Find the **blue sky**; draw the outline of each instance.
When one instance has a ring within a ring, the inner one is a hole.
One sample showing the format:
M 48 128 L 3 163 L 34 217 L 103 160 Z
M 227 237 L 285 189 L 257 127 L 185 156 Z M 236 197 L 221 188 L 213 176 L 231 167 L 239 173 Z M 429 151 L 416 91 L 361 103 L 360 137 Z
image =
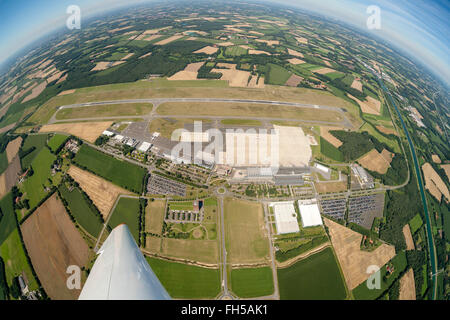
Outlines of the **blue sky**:
M 401 49 L 408 52 L 426 65 L 446 82 L 450 83 L 449 49 L 450 45 L 450 2 L 446 0 L 325 0 L 273 0 L 268 2 L 282 3 L 301 8 L 335 18 L 363 30 L 369 31 L 392 43 Z M 64 26 L 67 17 L 66 10 L 69 5 L 79 5 L 83 16 L 95 14 L 100 12 L 129 4 L 148 2 L 143 0 L 0 0 L 0 63 L 22 47 L 53 29 Z M 381 10 L 381 30 L 368 30 L 366 26 L 367 15 L 366 10 L 369 5 L 378 5 Z

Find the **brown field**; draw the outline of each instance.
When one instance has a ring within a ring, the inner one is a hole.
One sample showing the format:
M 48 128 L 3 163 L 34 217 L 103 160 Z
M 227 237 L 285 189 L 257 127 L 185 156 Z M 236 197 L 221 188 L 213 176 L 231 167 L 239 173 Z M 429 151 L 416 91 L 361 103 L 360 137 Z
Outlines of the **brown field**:
M 264 36 L 264 34 L 256 31 L 251 30 L 253 31 L 249 31 L 249 33 L 261 36 Z
M 75 93 L 75 89 L 70 89 L 72 90 L 66 90 L 59 93 L 58 96 L 61 96 L 69 94 Z
M 381 153 L 381 155 L 389 164 L 391 163 L 393 158 L 395 155 L 387 150 L 385 149 L 383 149 Z
M 166 39 L 156 42 L 155 45 L 164 45 L 174 41 L 183 37 L 182 35 L 174 35 Z
M 288 49 L 288 54 L 290 54 L 290 55 L 302 58 L 305 56 L 303 54 L 295 50 L 288 48 L 287 51 Z
M 375 171 L 381 174 L 385 174 L 390 166 L 389 162 L 375 149 L 373 149 L 357 160 L 359 164 L 360 164 L 367 169 L 372 170 L 370 171 Z
M 45 125 L 41 128 L 39 132 L 62 132 L 71 134 L 92 143 L 101 135 L 103 131 L 110 127 L 112 123 L 110 120 L 105 122 L 93 122 L 73 123 L 69 123 L 53 124 Z
M 296 65 L 305 63 L 305 61 L 297 58 L 290 58 L 292 59 L 288 59 L 287 61 L 292 64 Z
M 60 71 L 54 74 L 46 80 L 47 82 L 48 83 L 53 82 L 51 81 L 58 80 L 66 71 L 64 70 L 62 71 Z
M 169 256 L 178 258 L 191 260 L 204 263 L 213 264 L 217 264 L 219 260 L 219 248 L 217 240 L 193 240 L 185 239 L 163 238 L 162 243 L 162 247 L 161 254 Z
M 145 231 L 151 233 L 160 235 L 162 230 L 164 215 L 165 215 L 166 201 L 164 200 L 155 200 L 153 201 L 149 201 L 146 209 L 145 218 Z
M 339 130 L 343 130 L 343 128 L 337 127 L 325 127 L 321 126 L 320 129 L 320 135 L 326 140 L 330 143 L 337 148 L 341 146 L 343 143 L 338 139 L 332 135 L 329 131 Z
M 432 158 L 433 162 L 436 163 L 441 163 L 441 160 L 438 155 L 434 154 L 433 153 Z
M 285 85 L 293 87 L 297 87 L 297 85 L 303 81 L 303 78 L 294 74 L 292 74 L 290 78 L 286 81 Z
M 375 127 L 381 132 L 387 134 L 391 134 L 398 135 L 395 129 L 393 128 L 389 128 L 379 125 Z
M 4 198 L 2 197 L 10 191 L 10 190 L 15 184 L 17 180 L 18 176 L 21 170 L 21 166 L 19 157 L 20 156 L 16 155 L 7 168 L 0 176 L 0 198 Z
M 329 68 L 325 67 L 323 68 L 317 69 L 313 71 L 314 73 L 323 74 L 327 74 L 329 73 L 336 72 L 336 70 Z
M 133 53 L 129 53 L 120 60 L 126 60 L 135 54 Z
M 290 107 L 289 106 L 267 105 L 244 103 L 214 103 L 214 104 L 198 102 L 174 102 L 176 103 L 166 102 L 158 106 L 157 113 L 161 115 L 187 115 L 210 116 L 230 116 L 253 117 L 282 118 L 289 119 L 310 120 L 335 121 L 343 121 L 342 115 L 336 112 L 327 110 Z
M 412 268 L 410 268 L 402 277 L 400 280 L 400 289 L 399 300 L 416 300 L 416 293 L 415 286 L 414 273 Z
M 66 272 L 68 265 L 86 266 L 90 255 L 89 248 L 70 219 L 56 193 L 47 200 L 22 224 L 21 229 L 25 245 L 36 273 L 46 292 L 51 299 L 77 299 L 81 290 L 69 290 L 66 285 L 68 275 Z
M 248 81 L 249 75 L 250 77 L 250 73 L 249 71 L 245 71 L 233 69 L 220 69 L 214 68 L 210 71 L 213 73 L 221 73 L 222 75 L 223 76 L 219 79 L 228 81 L 230 87 L 247 87 Z
M 12 141 L 9 142 L 7 146 L 6 151 L 8 162 L 8 163 L 12 163 L 11 162 L 18 152 L 22 142 L 22 137 L 18 137 Z
M 234 45 L 234 43 L 232 42 L 224 42 L 222 43 L 218 43 L 217 45 L 221 46 L 225 46 L 225 47 Z
M 332 64 L 327 60 L 324 59 L 322 60 L 325 64 L 326 65 L 329 67 L 332 67 Z
M 0 134 L 5 132 L 13 128 L 14 128 L 14 127 L 16 124 L 16 122 L 13 123 L 4 127 L 0 129 Z
M 77 182 L 78 182 L 82 190 L 88 195 L 100 212 L 105 220 L 109 214 L 119 194 L 131 194 L 130 192 L 115 185 L 89 172 L 72 165 L 68 170 L 68 174 Z
M 264 88 L 265 86 L 264 81 L 264 77 L 260 77 L 258 81 L 258 76 L 254 75 L 255 76 L 252 76 L 247 86 L 247 87 L 252 88 Z
M 409 225 L 410 224 L 406 224 L 403 228 L 402 231 L 405 239 L 406 245 L 406 250 L 414 250 L 415 248 L 413 239 Z
M 262 43 L 266 43 L 268 46 L 279 45 L 279 41 L 277 40 L 269 40 L 257 39 L 254 41 Z
M 141 59 L 149 56 L 153 53 L 151 52 L 149 52 L 139 57 L 138 59 Z
M 366 101 L 362 101 L 351 95 L 347 93 L 349 97 L 357 102 L 361 108 L 362 112 L 370 114 L 379 115 L 380 115 L 381 106 L 381 102 L 369 96 L 367 96 Z
M 440 176 L 436 172 L 429 163 L 425 163 L 422 167 L 425 183 L 425 187 L 439 202 L 443 194 L 447 202 L 450 200 L 449 190 L 447 189 L 446 185 Z
M 325 224 L 328 228 L 332 243 L 344 275 L 349 290 L 352 290 L 368 278 L 369 274 L 366 273 L 368 266 L 373 265 L 382 266 L 385 264 L 395 256 L 395 247 L 391 245 L 381 244 L 378 248 L 371 252 L 360 250 L 361 241 L 363 236 L 356 232 L 328 219 L 324 218 Z
M 90 70 L 92 71 L 98 71 L 107 69 L 109 67 L 110 63 L 109 61 L 103 61 L 101 62 L 97 62 L 96 66 L 95 67 Z
M 447 178 L 450 182 L 450 164 L 446 164 L 444 165 L 445 164 L 441 165 L 441 168 L 443 168 L 447 176 Z
M 316 182 L 314 183 L 316 191 L 319 193 L 337 192 L 346 191 L 347 189 L 347 183 L 344 181 L 341 181 L 337 182 Z
M 303 37 L 295 37 L 295 38 L 299 43 L 306 44 L 308 43 L 308 39 L 307 39 Z
M 358 80 L 354 79 L 351 85 L 351 89 L 352 88 L 356 89 L 362 92 L 362 83 Z
M 160 253 L 161 249 L 162 238 L 148 235 L 146 237 L 145 250 L 150 251 L 148 252 L 153 253 L 155 254 Z
M 154 34 L 155 35 L 151 35 L 147 37 L 147 36 L 141 40 L 148 41 L 152 41 L 157 39 L 161 37 L 162 37 L 162 35 L 158 35 Z
M 43 92 L 47 85 L 47 82 L 45 81 L 44 81 L 38 85 L 39 86 L 34 87 L 31 93 L 32 94 L 30 94 L 24 98 L 22 102 L 25 102 L 30 100 L 38 96 Z
M 184 70 L 178 72 L 170 77 L 166 79 L 170 80 L 196 80 L 197 78 L 198 71 L 204 63 L 204 61 L 202 62 L 192 63 L 187 65 Z
M 259 55 L 262 54 L 271 55 L 271 53 L 264 51 L 260 50 L 256 50 L 250 49 L 248 53 L 249 54 Z
M 193 52 L 194 53 L 204 53 L 210 55 L 216 53 L 219 49 L 220 48 L 209 46 L 207 46 L 205 47 Z

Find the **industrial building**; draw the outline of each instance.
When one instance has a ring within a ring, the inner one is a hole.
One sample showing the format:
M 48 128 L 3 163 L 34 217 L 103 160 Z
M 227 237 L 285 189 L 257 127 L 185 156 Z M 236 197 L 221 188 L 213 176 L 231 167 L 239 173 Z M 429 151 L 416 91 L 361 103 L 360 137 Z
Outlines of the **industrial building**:
M 299 232 L 299 227 L 297 218 L 297 214 L 295 210 L 293 201 L 285 201 L 283 202 L 274 202 L 269 204 L 269 207 L 273 207 L 273 213 L 274 211 L 277 234 L 283 234 Z

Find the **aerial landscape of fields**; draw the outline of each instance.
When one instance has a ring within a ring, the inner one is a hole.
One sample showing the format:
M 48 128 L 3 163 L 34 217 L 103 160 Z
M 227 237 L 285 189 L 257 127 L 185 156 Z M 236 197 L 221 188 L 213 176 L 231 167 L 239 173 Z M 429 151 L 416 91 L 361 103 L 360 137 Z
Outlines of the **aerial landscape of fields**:
M 99 273 L 96 262 L 106 259 L 120 269 L 129 266 L 119 258 L 128 238 L 116 232 L 125 224 L 142 262 L 138 270 L 150 270 L 172 299 L 355 300 L 442 300 L 450 298 L 449 268 L 450 234 L 450 163 L 448 94 L 445 85 L 424 67 L 388 44 L 346 25 L 284 5 L 196 1 L 175 3 L 170 1 L 133 6 L 88 19 L 76 33 L 66 30 L 53 34 L 0 75 L 0 300 L 78 300 L 82 290 L 67 287 L 68 266 L 79 266 L 82 286 Z M 372 266 L 378 270 L 381 286 L 373 291 L 369 284 Z M 110 246 L 117 250 L 113 255 L 105 254 Z

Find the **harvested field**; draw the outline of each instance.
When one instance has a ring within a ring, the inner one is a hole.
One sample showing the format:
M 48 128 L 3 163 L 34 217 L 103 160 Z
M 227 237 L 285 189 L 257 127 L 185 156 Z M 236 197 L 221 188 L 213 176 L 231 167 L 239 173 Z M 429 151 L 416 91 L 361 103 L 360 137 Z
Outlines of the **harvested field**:
M 133 53 L 129 53 L 120 60 L 126 60 L 135 54 Z
M 76 182 L 78 182 L 81 188 L 90 198 L 101 213 L 105 221 L 109 214 L 119 194 L 131 194 L 130 192 L 115 185 L 87 171 L 85 171 L 75 166 L 70 166 L 68 173 Z
M 375 171 L 381 174 L 385 174 L 390 166 L 390 163 L 375 149 L 373 149 L 357 160 L 359 164 L 361 164 L 363 167 L 372 171 Z
M 18 137 L 14 140 L 9 142 L 7 146 L 6 151 L 8 162 L 9 164 L 17 154 L 21 145 L 22 141 L 23 141 L 22 137 Z
M 337 182 L 315 182 L 314 184 L 317 192 L 319 193 L 338 192 L 346 191 L 347 189 L 347 183 L 344 181 L 341 181 Z
M 146 235 L 145 250 L 149 251 L 151 253 L 156 254 L 160 253 L 161 249 L 162 238 L 149 235 Z
M 434 154 L 433 153 L 432 158 L 433 162 L 436 163 L 441 163 L 441 160 L 438 155 Z
M 4 195 L 10 191 L 10 190 L 15 184 L 17 180 L 19 174 L 21 170 L 21 166 L 19 157 L 20 156 L 16 155 L 9 165 L 7 169 L 0 175 L 0 200 Z
M 288 54 L 290 54 L 290 55 L 302 58 L 305 56 L 303 54 L 295 50 L 288 48 L 287 51 L 288 49 Z
M 231 42 L 224 42 L 222 43 L 218 43 L 219 46 L 226 46 L 224 47 L 228 46 L 231 46 L 235 44 Z
M 330 73 L 335 72 L 336 72 L 336 70 L 329 68 L 324 67 L 324 68 L 317 69 L 312 72 L 316 73 L 321 74 L 321 75 Z
M 101 62 L 97 62 L 96 66 L 95 67 L 90 70 L 92 71 L 98 71 L 108 69 L 111 63 L 112 62 L 107 61 L 103 61 Z
M 402 277 L 400 280 L 400 291 L 399 300 L 416 300 L 416 296 L 415 283 L 413 270 L 411 267 Z
M 70 94 L 75 93 L 75 89 L 70 89 L 72 90 L 66 90 L 59 93 L 58 96 L 60 96 Z
M 71 123 L 53 124 L 45 125 L 41 128 L 39 132 L 61 132 L 70 134 L 92 143 L 101 135 L 103 131 L 110 127 L 112 123 L 110 120 L 105 122 L 91 122 L 75 123 Z
M 163 238 L 162 243 L 162 247 L 161 254 L 169 256 L 178 258 L 191 260 L 196 261 L 201 263 L 214 264 L 218 264 L 219 260 L 219 246 L 217 240 L 195 240 L 185 239 Z
M 43 92 L 47 85 L 47 82 L 43 81 L 42 83 L 35 87 L 33 89 L 31 93 L 32 94 L 30 94 L 24 98 L 22 102 L 26 102 L 38 96 Z
M 388 149 L 383 149 L 381 153 L 381 155 L 389 164 L 393 161 L 392 160 L 395 155 L 387 150 Z
M 406 245 L 406 250 L 415 250 L 415 248 L 414 243 L 409 225 L 410 224 L 406 224 L 403 228 L 402 231 L 405 239 Z
M 362 92 L 362 83 L 358 80 L 354 79 L 351 85 L 351 89 L 352 88 L 356 89 Z
M 343 128 L 337 127 L 327 127 L 321 126 L 320 129 L 320 134 L 321 136 L 335 147 L 337 148 L 340 147 L 343 143 L 329 132 L 330 131 L 339 130 L 343 130 Z
M 164 45 L 179 39 L 183 37 L 182 35 L 174 35 L 166 39 L 156 42 L 155 45 Z
M 295 37 L 295 38 L 298 42 L 302 44 L 306 44 L 308 43 L 308 39 L 307 39 L 303 37 Z
M 305 63 L 305 61 L 297 58 L 290 58 L 292 59 L 288 59 L 287 61 L 292 64 L 295 65 L 301 64 Z
M 395 247 L 391 245 L 381 244 L 378 248 L 371 252 L 361 250 L 360 247 L 361 241 L 363 236 L 356 232 L 328 219 L 324 218 L 325 224 L 328 228 L 332 243 L 344 274 L 345 280 L 349 289 L 352 290 L 368 278 L 369 274 L 366 273 L 368 266 L 373 265 L 382 266 L 385 264 L 395 256 Z
M 383 133 L 388 134 L 398 135 L 394 128 L 389 128 L 379 125 L 375 127 L 379 130 L 379 131 Z
M 262 204 L 252 202 L 228 198 L 224 200 L 225 227 L 227 255 L 230 263 L 236 264 L 247 263 L 259 263 L 266 262 L 269 253 L 268 242 L 264 222 Z
M 89 255 L 89 248 L 70 219 L 56 193 L 47 200 L 22 224 L 21 229 L 23 235 L 23 239 L 34 268 L 48 296 L 53 299 L 77 299 L 81 290 L 69 290 L 66 285 L 68 274 L 66 273 L 67 267 L 71 265 L 84 266 L 88 263 Z
M 439 202 L 443 194 L 447 202 L 450 200 L 449 190 L 447 189 L 446 185 L 440 176 L 436 172 L 433 168 L 430 163 L 425 163 L 422 167 L 423 174 L 425 182 L 425 187 Z
M 450 164 L 446 164 L 444 165 L 445 164 L 441 165 L 441 168 L 444 169 L 445 172 L 447 176 L 447 178 L 450 182 Z
M 16 123 L 16 122 L 13 123 L 4 127 L 0 129 L 0 134 L 6 132 L 15 127 Z
M 262 77 L 259 78 L 259 80 L 258 80 L 258 76 L 254 75 L 255 76 L 252 76 L 247 86 L 247 87 L 252 88 L 264 88 L 265 86 L 264 82 L 264 78 Z
M 293 87 L 297 87 L 299 83 L 303 80 L 303 78 L 294 74 L 292 74 L 290 78 L 286 81 L 285 85 Z
M 165 212 L 166 204 L 166 200 L 155 200 L 153 201 L 149 201 L 145 212 L 145 231 L 154 234 L 161 234 Z
M 245 71 L 233 69 L 220 69 L 214 68 L 210 71 L 213 73 L 221 73 L 222 75 L 221 80 L 226 80 L 229 82 L 229 86 L 232 87 L 247 87 L 248 81 L 250 75 L 250 71 Z
M 279 41 L 277 40 L 269 40 L 257 39 L 254 41 L 262 43 L 266 43 L 268 46 L 279 45 Z
M 272 54 L 270 53 L 265 51 L 259 50 L 250 49 L 248 53 L 248 54 L 259 55 L 263 54 L 270 55 Z
M 193 52 L 194 53 L 204 53 L 208 55 L 210 55 L 216 53 L 219 49 L 220 48 L 209 46 L 207 46 L 205 47 Z
M 367 96 L 367 100 L 366 101 L 362 101 L 351 95 L 347 93 L 349 97 L 357 102 L 361 108 L 362 112 L 370 114 L 379 115 L 380 115 L 381 106 L 381 102 L 369 96 Z
M 198 71 L 202 66 L 205 62 L 199 62 L 195 63 L 192 63 L 187 65 L 185 69 L 176 73 L 167 79 L 170 80 L 195 80 L 197 79 Z

